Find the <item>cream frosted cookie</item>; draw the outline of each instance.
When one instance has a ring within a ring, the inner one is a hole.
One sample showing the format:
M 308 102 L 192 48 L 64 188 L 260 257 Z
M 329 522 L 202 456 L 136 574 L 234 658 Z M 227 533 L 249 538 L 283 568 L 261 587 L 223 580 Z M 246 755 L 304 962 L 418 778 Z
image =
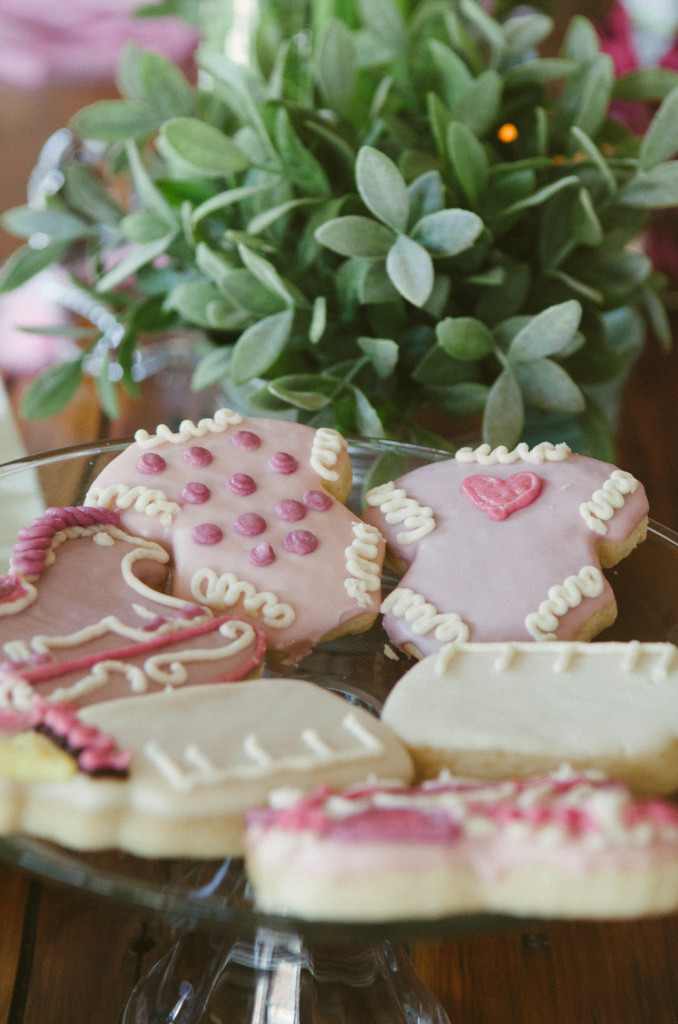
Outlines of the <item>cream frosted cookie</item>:
M 0 714 L 0 728 L 4 728 L 7 744 L 45 724 L 44 732 L 58 739 L 80 759 L 79 744 L 88 739 L 94 769 L 80 765 L 69 777 L 35 782 L 24 764 L 17 768 L 21 752 L 14 750 L 4 777 L 0 776 L 0 833 L 25 832 L 83 850 L 115 847 L 144 856 L 218 857 L 242 853 L 245 810 L 266 804 L 269 792 L 276 786 L 300 787 L 307 792 L 323 782 L 340 788 L 367 778 L 409 780 L 412 776 L 411 760 L 402 742 L 379 719 L 312 683 L 277 678 L 202 686 L 99 703 L 81 710 L 47 707 L 41 701 L 21 712 Z M 107 752 L 103 760 L 95 756 L 100 746 Z
M 523 640 L 589 640 L 613 622 L 617 612 L 614 595 L 601 569 L 614 565 L 646 537 L 648 505 L 643 486 L 632 476 L 610 464 L 572 453 L 566 445 L 544 443 L 535 447 L 460 449 L 452 459 L 422 467 L 368 492 L 364 520 L 384 533 L 391 562 L 404 576 L 383 602 L 384 626 L 393 643 L 418 657 L 436 652 L 445 642 Z
M 634 799 L 623 784 L 564 768 L 554 773 L 492 784 L 450 777 L 414 788 L 358 787 L 340 793 L 326 788 L 293 804 L 281 793 L 272 808 L 254 811 L 247 815 L 246 863 L 260 909 L 314 919 L 368 921 L 387 919 L 424 919 L 481 911 L 545 917 L 598 918 L 630 917 L 678 910 L 678 809 L 667 801 Z
M 556 642 L 547 644 L 519 643 L 452 644 L 415 664 L 396 684 L 385 701 L 382 717 L 404 741 L 413 757 L 419 778 L 434 778 L 444 768 L 455 774 L 494 779 L 522 776 L 552 770 L 564 761 L 581 770 L 597 769 L 624 780 L 636 793 L 671 793 L 678 789 L 678 649 L 670 643 Z
M 19 531 L 8 571 L 0 577 L 0 666 L 10 673 L 9 682 L 0 680 L 0 707 L 27 700 L 33 690 L 50 701 L 72 701 L 78 705 L 191 684 L 239 680 L 259 671 L 265 651 L 265 636 L 259 627 L 164 593 L 169 561 L 167 552 L 157 543 L 133 536 L 120 528 L 118 511 L 75 507 L 49 510 Z M 14 685 L 16 673 L 21 677 L 19 687 Z
M 344 439 L 335 430 L 260 418 L 246 419 L 230 410 L 219 410 L 212 419 L 183 423 L 176 433 L 160 426 L 154 436 L 140 430 L 133 445 L 108 464 L 94 482 L 86 498 L 86 504 L 120 511 L 122 524 L 132 532 L 162 544 L 172 553 L 175 596 L 250 620 L 266 632 L 269 648 L 289 663 L 297 660 L 319 641 L 369 628 L 379 612 L 384 544 L 379 532 L 352 514 L 344 504 L 351 487 L 351 467 Z

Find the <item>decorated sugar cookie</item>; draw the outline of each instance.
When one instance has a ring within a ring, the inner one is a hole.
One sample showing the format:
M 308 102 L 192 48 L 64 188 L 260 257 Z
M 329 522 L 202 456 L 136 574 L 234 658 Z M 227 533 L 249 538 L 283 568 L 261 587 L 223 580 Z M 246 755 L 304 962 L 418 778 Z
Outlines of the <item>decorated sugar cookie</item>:
M 389 559 L 403 575 L 396 588 L 383 602 L 384 625 L 393 642 L 417 657 L 435 652 L 446 642 L 525 640 L 588 640 L 610 625 L 616 615 L 614 594 L 601 569 L 614 565 L 646 537 L 648 505 L 643 486 L 630 474 L 598 460 L 572 453 L 567 445 L 546 443 L 533 447 L 460 449 L 453 459 L 428 465 L 369 491 L 364 520 L 385 534 Z
M 134 533 L 160 543 L 170 551 L 173 561 L 173 593 L 180 598 L 249 620 L 266 632 L 269 648 L 287 661 L 296 661 L 320 640 L 369 628 L 379 612 L 384 544 L 378 530 L 354 516 L 344 504 L 351 488 L 351 469 L 344 439 L 336 431 L 267 419 L 245 419 L 234 411 L 220 410 L 212 419 L 183 423 L 177 433 L 160 426 L 152 437 L 140 430 L 133 445 L 104 468 L 87 495 L 87 504 L 120 511 L 122 524 Z
M 450 776 L 413 788 L 361 786 L 338 792 L 325 787 L 299 800 L 285 793 L 273 794 L 271 808 L 248 813 L 246 865 L 260 909 L 314 919 L 364 921 L 435 918 L 484 911 L 543 917 L 599 918 L 631 917 L 678 910 L 678 809 L 667 801 L 634 799 L 622 783 L 564 768 L 552 773 L 489 784 Z
M 310 791 L 322 782 L 341 787 L 369 778 L 411 780 L 413 764 L 403 744 L 389 728 L 369 713 L 313 683 L 277 678 L 189 687 L 94 704 L 79 710 L 35 703 L 22 712 L 0 714 L 0 833 L 21 832 L 47 838 L 79 850 L 117 848 L 145 856 L 219 857 L 242 854 L 245 810 L 265 804 L 273 787 L 288 786 Z M 17 750 L 38 727 L 40 737 L 58 741 L 76 765 L 70 773 L 46 768 L 40 754 Z

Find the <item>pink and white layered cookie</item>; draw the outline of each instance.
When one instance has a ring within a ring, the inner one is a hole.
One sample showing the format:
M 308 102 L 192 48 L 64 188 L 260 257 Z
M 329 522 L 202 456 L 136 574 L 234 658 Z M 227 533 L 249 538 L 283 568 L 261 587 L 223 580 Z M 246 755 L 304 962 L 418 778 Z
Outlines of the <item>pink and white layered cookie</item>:
M 246 863 L 260 909 L 314 919 L 363 921 L 431 918 L 474 912 L 487 912 L 546 917 L 597 918 L 630 917 L 674 911 L 678 906 L 678 808 L 659 799 L 634 799 L 623 784 L 564 768 L 553 774 L 486 784 L 448 776 L 415 788 L 391 786 L 362 786 L 339 792 L 323 788 L 311 796 L 293 802 L 282 791 L 269 809 L 252 811 L 247 815 Z
M 377 529 L 366 524 L 343 504 L 351 489 L 351 467 L 344 439 L 336 431 L 267 419 L 245 419 L 237 413 L 222 409 L 211 419 L 182 423 L 177 433 L 160 426 L 153 436 L 139 430 L 134 443 L 102 470 L 86 497 L 87 504 L 120 511 L 122 524 L 134 533 L 164 545 L 174 561 L 173 594 L 221 613 L 230 612 L 264 629 L 270 648 L 286 661 L 295 662 L 321 640 L 369 628 L 379 612 L 384 543 Z
M 240 680 L 257 672 L 264 658 L 265 636 L 256 625 L 230 617 L 214 615 L 208 608 L 164 594 L 169 558 L 166 551 L 156 543 L 133 536 L 120 528 L 118 512 L 93 507 L 51 508 L 19 532 L 8 572 L 0 576 L 0 666 L 6 677 L 0 680 L 0 708 L 27 707 L 33 691 L 49 702 L 69 702 L 81 706 L 119 697 L 211 682 Z
M 627 555 L 646 536 L 648 505 L 644 488 L 632 475 L 599 460 L 571 453 L 567 445 L 544 443 L 535 447 L 459 449 L 454 458 L 423 467 L 369 491 L 364 520 L 379 529 L 387 540 L 387 556 L 404 577 L 383 603 L 384 626 L 393 643 L 418 657 L 436 652 L 446 642 L 589 640 L 615 620 L 615 597 L 602 571 Z

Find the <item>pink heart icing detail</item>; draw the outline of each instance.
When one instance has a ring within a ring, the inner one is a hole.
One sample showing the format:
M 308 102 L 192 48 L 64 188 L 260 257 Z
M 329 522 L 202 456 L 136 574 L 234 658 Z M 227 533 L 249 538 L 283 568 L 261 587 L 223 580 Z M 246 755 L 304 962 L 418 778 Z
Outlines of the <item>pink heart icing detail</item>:
M 503 521 L 514 512 L 532 503 L 540 493 L 542 485 L 542 479 L 532 471 L 524 471 L 510 475 L 507 479 L 486 475 L 476 475 L 468 477 L 461 483 L 461 490 L 476 508 L 487 513 L 492 520 Z

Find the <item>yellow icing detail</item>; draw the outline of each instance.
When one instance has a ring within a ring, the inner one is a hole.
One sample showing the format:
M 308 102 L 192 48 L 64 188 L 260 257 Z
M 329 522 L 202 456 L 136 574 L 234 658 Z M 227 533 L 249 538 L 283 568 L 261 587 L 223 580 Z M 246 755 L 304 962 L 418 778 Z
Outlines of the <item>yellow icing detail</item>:
M 410 624 L 415 635 L 422 635 L 434 631 L 434 637 L 442 642 L 465 641 L 469 636 L 469 628 L 457 613 L 441 613 L 421 595 L 407 588 L 397 587 L 383 602 L 381 608 L 382 613 L 391 613 L 397 618 L 402 618 Z
M 105 486 L 95 485 L 89 490 L 85 500 L 86 504 L 110 509 L 115 508 L 126 510 L 131 508 L 135 511 L 150 516 L 158 516 L 161 524 L 166 526 L 170 525 L 175 514 L 181 511 L 181 506 L 177 503 L 170 500 L 162 490 L 149 488 L 139 485 L 132 487 L 122 483 Z
M 532 448 L 525 442 L 520 442 L 514 450 L 509 450 L 503 445 L 491 450 L 490 444 L 484 444 L 475 449 L 468 447 L 460 448 L 455 454 L 455 459 L 462 463 L 475 463 L 487 465 L 498 464 L 510 464 L 523 461 L 537 464 L 549 461 L 561 461 L 565 459 L 571 454 L 571 450 L 567 444 L 563 443 L 553 444 L 549 442 L 543 442 Z
M 54 782 L 65 781 L 77 774 L 78 768 L 74 758 L 62 750 L 49 738 L 33 731 L 18 734 L 9 739 L 0 741 L 0 777 L 28 783 Z
M 580 513 L 590 529 L 602 535 L 607 533 L 606 521 L 612 518 L 616 510 L 623 506 L 627 495 L 635 492 L 638 487 L 638 481 L 629 473 L 616 468 L 600 489 L 596 490 L 590 500 L 581 504 L 579 508 Z
M 226 431 L 230 426 L 239 424 L 243 422 L 243 418 L 239 413 L 224 408 L 217 410 L 213 418 L 205 418 L 200 420 L 197 425 L 191 420 L 182 421 L 177 432 L 172 432 L 170 428 L 164 424 L 157 426 L 155 435 L 150 435 L 145 429 L 138 429 L 134 436 L 136 443 L 143 448 L 155 447 L 167 443 L 176 444 L 185 442 L 191 439 L 203 437 L 210 433 L 220 433 Z
M 421 506 L 416 499 L 408 497 L 404 489 L 396 488 L 392 480 L 370 490 L 366 496 L 367 503 L 371 506 L 379 506 L 388 524 L 395 524 L 404 523 L 406 531 L 398 533 L 396 538 L 398 543 L 406 544 L 415 542 L 434 530 L 436 525 L 432 508 L 427 506 Z
M 559 624 L 558 619 L 574 608 L 578 607 L 584 597 L 596 597 L 602 595 L 604 588 L 604 579 L 601 571 L 596 567 L 588 565 L 581 568 L 578 574 L 567 577 L 563 583 L 549 588 L 547 600 L 542 601 L 537 612 L 529 613 L 525 620 L 525 628 L 538 641 L 556 639 L 555 631 Z
M 249 582 L 240 580 L 232 573 L 226 573 L 220 576 L 212 569 L 204 568 L 195 573 L 191 581 L 191 593 L 198 602 L 221 609 L 233 607 L 242 597 L 244 610 L 251 614 L 260 615 L 265 624 L 274 628 L 283 629 L 291 625 L 297 616 L 290 605 L 280 601 L 274 593 L 265 591 L 260 592 Z
M 350 597 L 354 599 L 363 607 L 370 607 L 373 603 L 367 592 L 379 591 L 381 583 L 380 565 L 376 562 L 381 536 L 377 528 L 357 521 L 353 526 L 354 538 L 350 546 L 345 549 L 346 567 L 351 577 L 344 581 L 344 586 Z
M 331 428 L 319 428 L 315 433 L 312 444 L 310 458 L 310 465 L 320 476 L 327 480 L 334 481 L 339 478 L 339 472 L 331 469 L 336 463 L 338 456 L 342 449 L 346 447 L 346 441 L 340 433 Z
M 237 765 L 232 765 L 221 768 L 216 766 L 193 744 L 187 745 L 180 762 L 162 749 L 159 741 L 151 740 L 145 744 L 144 756 L 172 788 L 181 792 L 189 792 L 200 786 L 210 786 L 231 781 L 236 782 L 246 779 L 275 776 L 284 771 L 311 771 L 319 762 L 323 764 L 351 761 L 358 757 L 374 757 L 380 755 L 384 748 L 380 740 L 349 712 L 342 721 L 342 727 L 354 742 L 349 746 L 336 748 L 325 742 L 315 730 L 303 730 L 300 735 L 302 749 L 297 753 L 273 756 L 264 749 L 255 735 L 246 736 L 241 753 L 248 759 Z

